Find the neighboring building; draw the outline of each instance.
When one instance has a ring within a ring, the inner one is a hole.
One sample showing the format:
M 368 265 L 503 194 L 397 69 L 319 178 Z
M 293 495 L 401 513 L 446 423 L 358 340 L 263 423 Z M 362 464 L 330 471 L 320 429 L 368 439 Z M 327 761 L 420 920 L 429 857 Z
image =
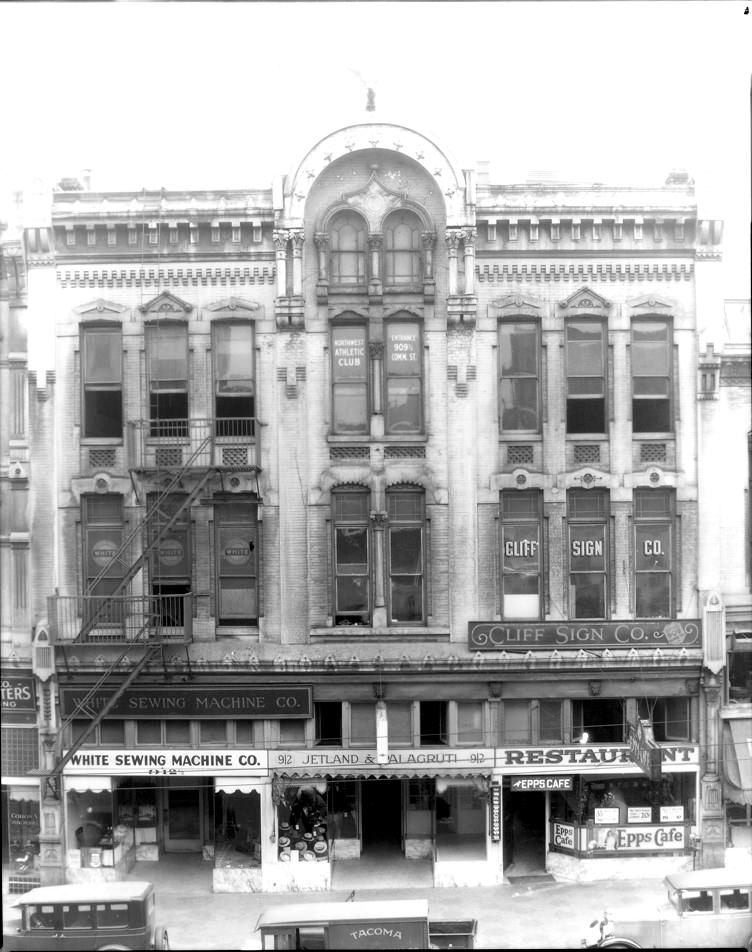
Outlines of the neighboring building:
M 52 196 L 47 219 L 24 222 L 26 286 L 8 284 L 7 315 L 24 306 L 35 413 L 28 442 L 27 611 L 14 630 L 3 614 L 3 657 L 33 629 L 38 693 L 56 684 L 58 709 L 42 706 L 41 879 L 114 878 L 169 851 L 204 856 L 216 891 L 325 888 L 364 858 L 414 863 L 416 883 L 491 884 L 529 868 L 582 879 L 646 875 L 718 860 L 714 769 L 705 758 L 704 585 L 698 596 L 697 327 L 723 298 L 714 296 L 721 223 L 698 220 L 692 182 L 681 172 L 654 189 L 542 181 L 497 186 L 456 165 L 443 148 L 414 129 L 373 121 L 346 126 L 320 139 L 286 177 L 261 190 L 96 193 L 66 181 Z M 8 421 L 25 392 L 11 392 Z M 54 678 L 43 661 L 54 645 Z
M 723 306 L 707 311 L 699 329 L 699 459 L 700 537 L 698 587 L 708 610 L 705 686 L 707 705 L 705 826 L 715 828 L 718 842 L 749 863 L 752 834 L 752 540 L 750 505 L 750 454 L 752 450 L 752 385 L 749 300 L 726 300 Z

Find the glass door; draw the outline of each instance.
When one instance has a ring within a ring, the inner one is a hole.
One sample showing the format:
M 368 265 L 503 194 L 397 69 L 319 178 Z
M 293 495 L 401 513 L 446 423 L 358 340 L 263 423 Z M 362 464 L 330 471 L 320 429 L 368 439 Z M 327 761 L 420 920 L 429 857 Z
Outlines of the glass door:
M 166 790 L 167 808 L 165 838 L 165 852 L 201 852 L 203 843 L 203 819 L 202 787 L 171 787 Z

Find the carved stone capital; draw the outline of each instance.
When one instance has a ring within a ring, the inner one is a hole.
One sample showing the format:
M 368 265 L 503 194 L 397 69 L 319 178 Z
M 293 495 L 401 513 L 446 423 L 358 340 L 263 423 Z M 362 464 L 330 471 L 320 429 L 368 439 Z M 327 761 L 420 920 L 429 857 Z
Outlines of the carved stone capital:
M 388 518 L 388 514 L 384 511 L 380 511 L 372 510 L 369 514 L 369 518 L 374 529 L 379 530 L 383 530 L 387 524 Z
M 369 348 L 369 357 L 373 360 L 382 360 L 384 353 L 384 345 L 383 341 L 370 341 L 368 346 Z
M 450 253 L 456 253 L 462 238 L 462 231 L 458 229 L 446 231 L 445 239 Z
M 329 234 L 325 232 L 317 232 L 314 236 L 314 243 L 318 250 L 324 250 L 328 249 L 329 245 Z
M 474 249 L 475 244 L 477 236 L 477 233 L 476 229 L 465 229 L 463 233 L 463 238 L 464 244 L 466 249 Z
M 288 233 L 292 246 L 293 254 L 299 255 L 302 251 L 304 240 L 304 235 L 302 230 L 296 230 L 288 232 Z
M 423 232 L 421 235 L 421 240 L 423 248 L 427 250 L 433 249 L 434 245 L 435 247 L 436 236 L 434 232 Z
M 287 231 L 280 230 L 273 233 L 273 239 L 276 251 L 277 258 L 286 256 L 289 236 Z
M 374 251 L 379 251 L 383 244 L 383 235 L 379 234 L 371 234 L 367 237 L 369 250 Z

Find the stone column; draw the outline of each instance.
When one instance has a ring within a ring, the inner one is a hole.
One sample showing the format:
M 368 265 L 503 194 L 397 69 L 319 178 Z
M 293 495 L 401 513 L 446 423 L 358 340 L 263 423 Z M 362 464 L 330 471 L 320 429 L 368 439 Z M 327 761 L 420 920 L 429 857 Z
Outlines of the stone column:
M 432 281 L 434 276 L 433 273 L 433 249 L 435 241 L 435 234 L 431 232 L 424 232 L 421 236 L 422 245 L 424 250 L 424 281 Z
M 316 288 L 318 300 L 326 300 L 328 293 L 328 259 L 329 235 L 324 232 L 319 232 L 314 235 L 314 242 L 317 249 L 317 266 L 318 274 Z
M 383 399 L 383 365 L 384 345 L 383 341 L 371 341 L 369 345 L 371 396 L 371 407 L 370 430 L 372 440 L 383 438 L 385 429 Z
M 292 292 L 293 296 L 302 296 L 302 256 L 304 240 L 303 232 L 299 230 L 293 230 L 289 234 L 292 244 L 293 261 L 292 262 Z
M 384 532 L 387 522 L 387 515 L 385 511 L 371 510 L 370 519 L 372 528 L 374 576 L 374 594 L 373 627 L 385 627 L 387 623 L 384 590 L 385 545 L 384 538 Z
M 476 237 L 477 233 L 475 229 L 467 229 L 464 233 L 465 286 L 464 291 L 465 295 L 470 295 L 474 294 L 474 254 Z
M 370 278 L 368 284 L 370 298 L 380 298 L 382 294 L 382 281 L 380 273 L 380 265 L 383 242 L 383 236 L 379 234 L 371 234 L 368 238 L 368 242 L 370 261 Z
M 286 266 L 288 235 L 287 231 L 281 230 L 274 232 L 273 238 L 275 247 L 277 272 L 276 291 L 277 297 L 282 298 L 287 296 L 287 270 Z
M 452 230 L 446 232 L 446 241 L 448 249 L 449 269 L 449 283 L 448 292 L 449 296 L 458 294 L 457 285 L 458 272 L 457 263 L 458 247 L 461 236 L 461 232 L 457 230 Z

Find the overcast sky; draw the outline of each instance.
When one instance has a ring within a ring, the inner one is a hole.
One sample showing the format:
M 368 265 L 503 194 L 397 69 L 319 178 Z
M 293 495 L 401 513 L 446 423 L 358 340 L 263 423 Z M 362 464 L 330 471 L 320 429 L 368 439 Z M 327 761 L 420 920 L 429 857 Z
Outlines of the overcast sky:
M 92 187 L 102 189 L 269 187 L 273 175 L 289 172 L 318 139 L 352 119 L 404 122 L 427 134 L 465 166 L 489 160 L 493 182 L 520 182 L 532 170 L 551 170 L 571 180 L 660 185 L 672 168 L 687 168 L 695 178 L 700 216 L 725 219 L 725 297 L 749 297 L 751 14 L 744 16 L 744 2 L 497 2 L 214 3 L 0 3 L 0 72 L 3 140 L 0 152 L 1 192 L 25 187 L 35 175 L 52 182 L 91 167 Z M 365 113 L 366 87 L 376 89 L 376 114 Z

